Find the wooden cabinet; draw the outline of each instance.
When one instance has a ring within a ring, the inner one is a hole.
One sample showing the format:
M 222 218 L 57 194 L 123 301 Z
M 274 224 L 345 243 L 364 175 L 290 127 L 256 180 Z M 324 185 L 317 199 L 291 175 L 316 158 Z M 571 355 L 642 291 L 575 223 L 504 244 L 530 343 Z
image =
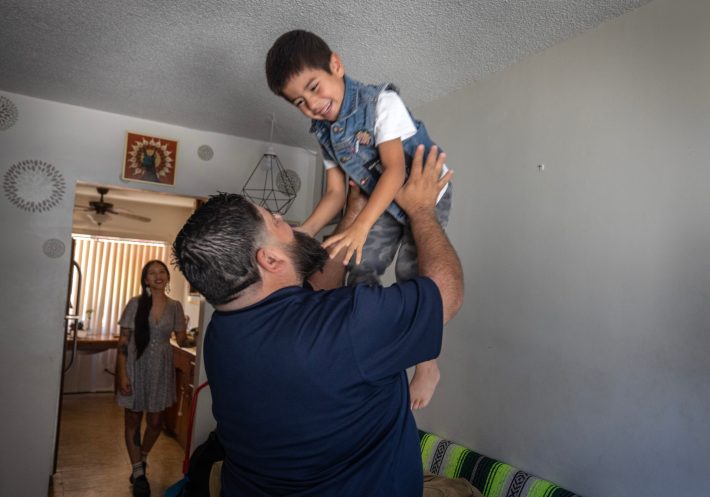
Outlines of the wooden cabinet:
M 173 358 L 176 376 L 176 403 L 171 407 L 166 410 L 166 417 L 165 422 L 167 430 L 174 435 L 181 446 L 185 447 L 189 436 L 188 431 L 194 385 L 194 377 L 195 355 L 174 345 L 173 347 Z

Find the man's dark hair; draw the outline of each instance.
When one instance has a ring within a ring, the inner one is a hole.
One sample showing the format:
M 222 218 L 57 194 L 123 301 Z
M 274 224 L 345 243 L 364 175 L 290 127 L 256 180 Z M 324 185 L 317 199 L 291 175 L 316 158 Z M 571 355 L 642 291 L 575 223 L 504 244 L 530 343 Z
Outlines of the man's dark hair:
M 330 62 L 332 52 L 326 42 L 318 36 L 310 32 L 302 30 L 294 30 L 281 35 L 274 43 L 266 56 L 266 75 L 269 88 L 277 95 L 282 96 L 283 89 L 291 78 L 306 69 L 322 69 L 331 75 Z
M 259 240 L 265 229 L 264 220 L 256 206 L 240 195 L 221 193 L 213 196 L 191 216 L 178 234 L 173 244 L 173 253 L 174 263 L 193 287 L 213 305 L 225 304 L 237 297 L 244 289 L 261 280 L 255 256 Z

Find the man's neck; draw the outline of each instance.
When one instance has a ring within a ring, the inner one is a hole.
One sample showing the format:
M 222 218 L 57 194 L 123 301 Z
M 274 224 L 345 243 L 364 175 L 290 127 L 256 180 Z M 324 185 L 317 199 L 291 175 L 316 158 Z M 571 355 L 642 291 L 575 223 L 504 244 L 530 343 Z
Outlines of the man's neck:
M 277 291 L 290 286 L 303 286 L 303 281 L 296 278 L 274 278 L 272 274 L 271 278 L 267 276 L 257 283 L 249 287 L 242 292 L 239 297 L 225 304 L 216 305 L 215 309 L 221 312 L 232 311 L 242 309 L 258 303 Z

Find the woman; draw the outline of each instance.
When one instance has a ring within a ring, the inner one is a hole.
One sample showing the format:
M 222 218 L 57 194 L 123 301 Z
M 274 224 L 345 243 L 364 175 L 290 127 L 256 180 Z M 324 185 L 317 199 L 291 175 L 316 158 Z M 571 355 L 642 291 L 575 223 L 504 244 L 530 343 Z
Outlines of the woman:
M 130 480 L 133 485 L 133 495 L 139 497 L 150 496 L 150 487 L 145 474 L 146 458 L 162 430 L 164 410 L 176 402 L 175 377 L 170 340 L 171 333 L 175 332 L 178 344 L 183 347 L 186 343 L 186 324 L 182 305 L 178 301 L 168 298 L 165 292 L 170 278 L 167 266 L 160 260 L 151 260 L 142 268 L 141 279 L 142 293 L 128 302 L 119 321 L 120 329 L 116 369 L 118 394 L 117 403 L 125 409 L 125 440 L 132 467 Z M 140 429 L 144 410 L 147 414 L 145 431 L 141 440 Z

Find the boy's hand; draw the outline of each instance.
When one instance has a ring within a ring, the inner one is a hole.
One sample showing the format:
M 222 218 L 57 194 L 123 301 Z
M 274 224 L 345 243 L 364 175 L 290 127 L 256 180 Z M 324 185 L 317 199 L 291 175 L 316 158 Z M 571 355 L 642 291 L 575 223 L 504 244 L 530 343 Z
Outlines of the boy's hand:
M 344 248 L 347 249 L 342 263 L 346 266 L 353 254 L 356 254 L 355 264 L 360 264 L 362 257 L 362 250 L 369 232 L 369 228 L 363 223 L 355 221 L 351 226 L 343 231 L 328 238 L 322 245 L 325 248 L 327 248 L 331 258 L 332 258 Z

